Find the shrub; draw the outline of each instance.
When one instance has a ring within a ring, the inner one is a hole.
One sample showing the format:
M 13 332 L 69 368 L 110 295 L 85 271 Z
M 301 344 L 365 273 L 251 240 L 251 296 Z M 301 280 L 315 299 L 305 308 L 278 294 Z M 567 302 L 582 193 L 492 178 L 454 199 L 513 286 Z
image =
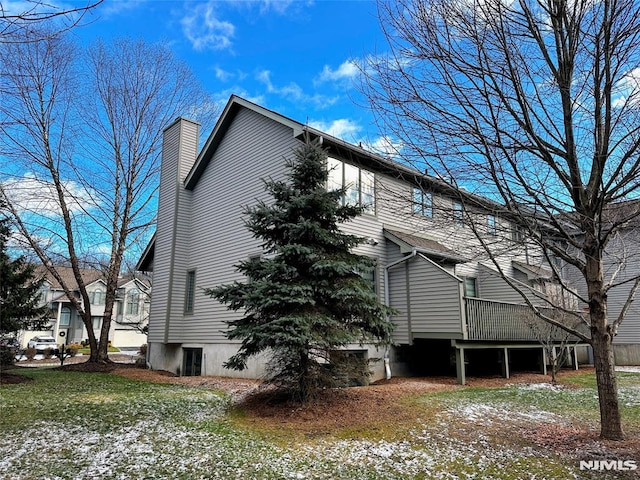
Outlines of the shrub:
M 51 358 L 54 353 L 54 349 L 50 348 L 48 348 L 43 351 L 43 355 L 45 359 L 47 359 Z
M 147 344 L 142 344 L 139 348 L 138 355 L 146 358 L 147 350 Z
M 73 357 L 77 355 L 79 349 L 82 348 L 82 345 L 77 343 L 73 343 L 66 346 L 66 353 Z
M 3 346 L 0 349 L 0 366 L 10 366 L 14 364 L 15 360 L 15 354 L 14 356 L 15 351 L 11 348 Z
M 32 348 L 27 348 L 25 351 L 25 355 L 27 359 L 28 360 L 32 360 L 34 359 L 37 352 L 35 348 L 31 347 Z

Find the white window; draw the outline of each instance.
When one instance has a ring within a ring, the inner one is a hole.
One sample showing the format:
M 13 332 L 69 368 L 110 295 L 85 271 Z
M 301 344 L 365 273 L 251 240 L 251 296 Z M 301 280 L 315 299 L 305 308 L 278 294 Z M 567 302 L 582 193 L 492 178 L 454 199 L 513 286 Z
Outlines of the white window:
M 96 305 L 104 305 L 105 303 L 105 292 L 101 289 L 99 288 L 90 293 L 90 300 L 91 304 Z
M 523 236 L 522 230 L 520 226 L 516 224 L 512 224 L 511 227 L 511 232 L 512 240 L 515 242 L 522 242 L 524 237 Z
M 138 315 L 139 311 L 139 301 L 140 297 L 138 289 L 131 289 L 127 294 L 126 309 L 125 311 L 127 315 Z
M 454 206 L 453 211 L 454 222 L 456 226 L 463 226 L 464 224 L 463 212 L 463 208 L 462 204 L 458 202 L 454 202 Z
M 424 191 L 419 188 L 413 188 L 413 194 L 412 192 L 413 202 L 413 213 L 427 217 L 432 217 L 433 213 L 432 194 Z
M 344 189 L 345 192 L 342 200 L 345 205 L 364 206 L 366 213 L 375 213 L 375 178 L 374 174 L 358 167 L 341 161 L 334 158 L 329 157 L 327 161 L 328 167 L 328 178 L 327 187 L 329 191 Z
M 60 317 L 60 326 L 68 326 L 70 325 L 71 315 L 71 309 L 68 307 L 63 307 L 61 308 Z
M 487 225 L 488 231 L 490 235 L 496 235 L 496 219 L 495 215 L 491 214 L 487 215 Z
M 188 314 L 193 313 L 194 309 L 195 283 L 195 276 L 196 274 L 195 269 L 187 272 L 185 293 L 184 312 Z
M 99 332 L 101 328 L 103 317 L 99 316 L 93 316 L 91 317 L 92 323 L 92 325 L 94 332 Z

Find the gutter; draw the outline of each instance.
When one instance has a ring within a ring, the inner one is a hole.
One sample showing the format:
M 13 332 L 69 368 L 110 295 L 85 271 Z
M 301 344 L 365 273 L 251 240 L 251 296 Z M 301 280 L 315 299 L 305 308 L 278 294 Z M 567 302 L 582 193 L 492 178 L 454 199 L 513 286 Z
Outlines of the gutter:
M 385 266 L 384 271 L 384 297 L 385 305 L 389 306 L 390 301 L 389 282 L 389 270 L 413 258 L 417 255 L 418 251 L 416 247 L 413 247 L 410 254 Z M 389 380 L 392 376 L 390 367 L 389 348 L 388 345 L 385 351 L 384 363 L 386 379 Z

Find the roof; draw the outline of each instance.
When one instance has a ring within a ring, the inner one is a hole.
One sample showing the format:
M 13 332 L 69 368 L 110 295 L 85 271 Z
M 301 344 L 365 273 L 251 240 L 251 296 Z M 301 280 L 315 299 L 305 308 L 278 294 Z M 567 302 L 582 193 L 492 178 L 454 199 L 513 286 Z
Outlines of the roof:
M 71 267 L 59 266 L 55 266 L 56 270 L 63 281 L 73 290 L 78 289 L 78 285 Z M 51 284 L 51 288 L 56 289 L 62 289 L 62 285 L 60 283 L 44 266 L 41 265 L 36 267 L 35 272 L 35 277 L 45 277 L 47 281 Z M 92 269 L 81 269 L 80 274 L 86 286 L 97 281 L 102 280 L 104 276 L 100 270 Z
M 527 275 L 528 280 L 543 279 L 551 279 L 553 276 L 553 272 L 546 268 L 540 266 L 536 266 L 522 262 L 517 261 L 513 260 L 511 265 L 516 269 Z
M 234 119 L 241 109 L 248 109 L 291 128 L 295 139 L 307 135 L 312 139 L 320 139 L 323 145 L 329 152 L 354 163 L 411 183 L 431 191 L 463 196 L 468 199 L 470 205 L 495 211 L 503 210 L 504 206 L 487 198 L 481 197 L 469 192 L 458 190 L 438 177 L 431 176 L 392 159 L 366 150 L 360 146 L 354 145 L 235 95 L 231 96 L 184 182 L 184 188 L 191 190 L 195 188 Z M 135 268 L 140 271 L 148 271 L 154 256 L 155 238 L 152 238 Z M 440 257 L 456 261 L 461 258 L 453 252 L 442 252 L 436 247 L 434 255 L 439 252 L 444 255 Z M 425 254 L 430 249 L 425 246 Z
M 460 255 L 456 252 L 446 247 L 434 240 L 426 237 L 415 234 L 410 234 L 385 228 L 383 232 L 386 238 L 400 247 L 402 253 L 408 253 L 415 248 L 419 252 L 424 254 L 430 257 L 434 257 L 442 260 L 451 261 L 458 263 L 468 262 L 469 260 Z
M 153 261 L 155 252 L 155 241 L 156 235 L 154 233 L 137 263 L 135 269 L 141 272 L 150 272 L 150 267 Z

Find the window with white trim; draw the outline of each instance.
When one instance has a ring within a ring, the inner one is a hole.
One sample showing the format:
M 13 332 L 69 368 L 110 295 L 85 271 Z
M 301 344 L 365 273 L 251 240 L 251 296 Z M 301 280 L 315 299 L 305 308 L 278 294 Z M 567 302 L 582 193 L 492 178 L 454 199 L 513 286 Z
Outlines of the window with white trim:
M 496 229 L 496 219 L 495 215 L 489 214 L 487 216 L 487 225 L 488 233 L 495 236 L 497 232 Z
M 426 192 L 419 188 L 415 187 L 412 192 L 413 208 L 412 207 L 413 213 L 427 217 L 433 217 L 433 210 L 432 193 Z
M 454 202 L 453 209 L 453 214 L 454 222 L 456 226 L 464 226 L 463 208 L 462 204 L 459 202 Z
M 139 311 L 139 307 L 140 295 L 138 289 L 132 289 L 127 292 L 127 298 L 126 307 L 125 311 L 127 315 L 138 315 Z
M 342 199 L 344 205 L 364 206 L 366 212 L 371 214 L 375 213 L 375 174 L 358 167 L 341 161 L 331 157 L 327 158 L 328 170 L 328 177 L 327 188 L 331 191 L 345 188 L 345 193 Z
M 103 290 L 99 288 L 90 293 L 90 303 L 94 305 L 104 305 L 105 303 L 105 298 L 106 294 L 104 290 Z
M 195 277 L 196 273 L 194 269 L 187 272 L 186 281 L 185 294 L 184 309 L 184 313 L 187 314 L 193 313 L 194 309 L 195 285 Z

